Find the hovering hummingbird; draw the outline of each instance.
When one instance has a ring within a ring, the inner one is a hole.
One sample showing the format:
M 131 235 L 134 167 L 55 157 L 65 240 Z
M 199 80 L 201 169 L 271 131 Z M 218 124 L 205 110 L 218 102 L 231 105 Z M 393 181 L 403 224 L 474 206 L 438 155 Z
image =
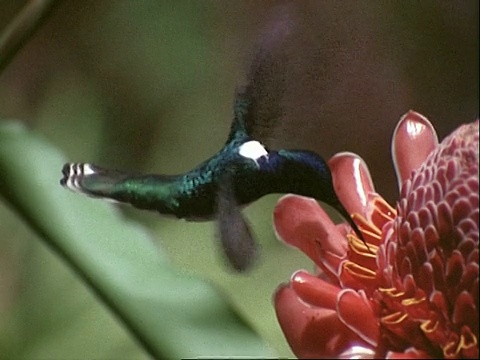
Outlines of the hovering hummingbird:
M 272 83 L 271 79 L 275 70 L 275 64 L 280 60 L 273 55 L 291 31 L 289 17 L 281 17 L 267 32 L 260 43 L 250 69 L 247 84 L 236 91 L 230 132 L 223 148 L 212 157 L 186 173 L 177 175 L 150 175 L 130 174 L 122 171 L 110 170 L 88 163 L 68 163 L 63 166 L 61 185 L 71 190 L 94 197 L 109 199 L 130 204 L 137 208 L 157 211 L 163 215 L 172 215 L 180 219 L 197 221 L 217 219 L 220 239 L 226 256 L 233 268 L 238 271 L 245 271 L 253 264 L 258 252 L 258 248 L 248 224 L 241 212 L 241 207 L 251 203 L 267 194 L 278 193 L 293 193 L 314 198 L 335 208 L 349 223 L 356 232 L 360 234 L 355 224 L 339 200 L 334 190 L 330 170 L 322 157 L 312 151 L 280 149 L 272 150 L 260 142 L 278 121 L 282 114 L 281 98 L 286 86 L 281 81 Z

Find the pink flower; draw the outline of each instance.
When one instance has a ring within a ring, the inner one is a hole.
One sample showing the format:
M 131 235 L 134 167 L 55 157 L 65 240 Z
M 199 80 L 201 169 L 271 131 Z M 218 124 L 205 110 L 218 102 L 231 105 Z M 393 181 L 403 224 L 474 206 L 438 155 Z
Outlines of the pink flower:
M 336 154 L 329 162 L 338 196 L 357 224 L 368 246 L 359 239 L 347 224 L 335 225 L 315 200 L 294 195 L 287 195 L 280 199 L 274 213 L 275 228 L 279 238 L 303 251 L 319 267 L 316 275 L 301 270 L 292 275 L 291 281 L 278 287 L 274 299 L 277 316 L 282 329 L 294 353 L 301 358 L 321 357 L 454 358 L 478 358 L 478 288 L 479 203 L 478 199 L 479 121 L 462 126 L 440 143 L 430 122 L 421 115 L 411 111 L 400 120 L 393 137 L 392 150 L 401 195 L 395 210 L 376 193 L 367 166 L 359 156 L 349 153 Z

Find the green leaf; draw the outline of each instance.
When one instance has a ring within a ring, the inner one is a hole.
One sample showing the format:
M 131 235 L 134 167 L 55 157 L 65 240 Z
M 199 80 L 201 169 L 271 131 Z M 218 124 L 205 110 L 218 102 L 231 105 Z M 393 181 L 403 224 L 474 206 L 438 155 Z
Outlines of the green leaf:
M 107 203 L 91 200 L 64 190 L 59 184 L 60 170 L 66 159 L 57 150 L 38 134 L 28 130 L 19 122 L 2 122 L 0 126 L 0 193 L 37 234 L 67 262 L 121 320 L 130 332 L 154 358 L 181 358 L 203 356 L 271 356 L 271 352 L 260 337 L 251 330 L 213 286 L 199 279 L 190 276 L 173 267 L 153 241 L 146 229 L 126 219 L 113 207 Z

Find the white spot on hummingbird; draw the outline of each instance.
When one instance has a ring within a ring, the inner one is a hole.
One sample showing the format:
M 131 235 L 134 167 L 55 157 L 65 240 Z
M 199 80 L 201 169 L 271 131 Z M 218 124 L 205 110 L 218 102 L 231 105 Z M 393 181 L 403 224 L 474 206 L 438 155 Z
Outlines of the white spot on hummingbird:
M 263 157 L 268 157 L 268 153 L 264 146 L 259 142 L 257 141 L 249 141 L 242 144 L 239 148 L 239 154 L 244 157 L 253 160 L 258 166 L 258 160 Z
M 95 174 L 95 171 L 91 165 L 92 164 L 86 163 L 84 164 L 83 165 L 83 175 L 85 175 L 86 176 Z
M 83 177 L 93 175 L 96 173 L 94 169 L 91 164 L 85 163 L 86 164 L 78 163 L 69 163 L 68 166 L 68 174 L 65 175 L 66 179 L 64 185 L 66 187 L 72 191 L 82 193 L 86 193 L 82 188 L 80 183 Z

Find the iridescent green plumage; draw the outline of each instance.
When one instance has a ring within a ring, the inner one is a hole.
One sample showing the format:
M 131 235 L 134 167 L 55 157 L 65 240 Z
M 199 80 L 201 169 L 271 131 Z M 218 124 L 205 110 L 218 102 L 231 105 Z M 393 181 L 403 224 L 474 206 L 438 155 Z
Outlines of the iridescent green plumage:
M 334 207 L 353 224 L 337 197 L 333 188 L 331 176 L 328 166 L 322 158 L 313 152 L 300 150 L 261 151 L 261 145 L 250 138 L 242 128 L 235 125 L 225 146 L 211 158 L 187 173 L 173 176 L 159 175 L 134 175 L 112 170 L 108 170 L 89 164 L 65 164 L 63 171 L 62 185 L 72 190 L 96 197 L 101 197 L 131 204 L 137 208 L 157 211 L 165 215 L 171 215 L 189 220 L 209 220 L 219 214 L 220 233 L 226 254 L 236 270 L 245 270 L 249 266 L 256 253 L 256 247 L 250 231 L 238 207 L 252 202 L 267 194 L 276 193 L 293 193 L 313 197 Z M 247 157 L 242 154 L 243 147 L 253 144 L 259 152 L 257 157 Z M 231 250 L 234 244 L 236 250 Z
M 281 81 L 274 87 L 270 78 L 275 69 L 274 49 L 278 50 L 289 31 L 289 21 L 287 16 L 278 19 L 262 39 L 250 70 L 248 83 L 236 93 L 231 129 L 224 147 L 216 154 L 192 170 L 180 175 L 136 175 L 102 168 L 89 164 L 66 164 L 63 169 L 62 185 L 70 189 L 90 196 L 110 199 L 130 204 L 141 209 L 155 210 L 162 214 L 190 220 L 205 220 L 218 218 L 219 232 L 225 254 L 234 268 L 241 271 L 250 267 L 257 253 L 257 247 L 247 223 L 242 215 L 240 207 L 255 201 L 265 195 L 273 193 L 294 193 L 315 198 L 334 207 L 345 217 L 356 230 L 355 225 L 339 201 L 333 188 L 330 171 L 324 160 L 313 152 L 301 150 L 267 150 L 257 139 L 265 139 L 271 127 L 275 126 L 282 113 L 281 100 L 285 85 Z

